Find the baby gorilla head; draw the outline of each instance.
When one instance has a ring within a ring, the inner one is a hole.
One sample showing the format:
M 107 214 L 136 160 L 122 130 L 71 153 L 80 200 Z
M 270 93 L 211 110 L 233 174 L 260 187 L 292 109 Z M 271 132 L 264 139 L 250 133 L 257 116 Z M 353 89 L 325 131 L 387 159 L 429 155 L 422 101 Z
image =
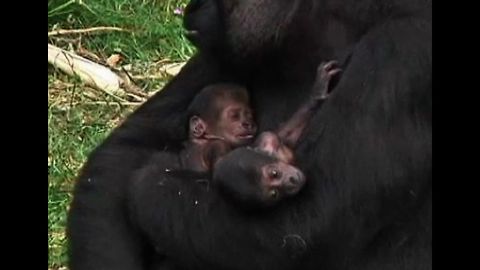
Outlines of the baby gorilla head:
M 213 182 L 221 191 L 225 193 L 227 198 L 231 199 L 242 207 L 253 208 L 260 208 L 269 207 L 274 205 L 283 199 L 297 194 L 305 184 L 305 178 L 303 174 L 299 169 L 268 154 L 262 151 L 247 147 L 242 147 L 234 150 L 223 157 L 216 163 L 213 172 Z
M 218 139 L 223 141 L 233 147 L 245 145 L 252 141 L 256 132 L 256 127 L 250 106 L 248 92 L 244 87 L 233 84 L 220 83 L 207 86 L 194 98 L 188 110 L 190 118 L 189 123 L 190 136 L 194 141 Z

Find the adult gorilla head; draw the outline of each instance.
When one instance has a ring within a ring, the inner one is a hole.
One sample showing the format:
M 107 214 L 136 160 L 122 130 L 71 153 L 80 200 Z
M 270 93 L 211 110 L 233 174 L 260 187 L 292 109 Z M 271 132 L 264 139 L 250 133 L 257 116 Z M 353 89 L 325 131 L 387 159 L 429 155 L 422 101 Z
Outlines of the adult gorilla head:
M 311 26 L 314 13 L 310 12 L 314 3 L 310 1 L 262 0 L 192 0 L 185 10 L 184 25 L 187 30 L 187 36 L 191 42 L 202 50 L 230 57 L 240 58 L 244 61 L 253 56 L 258 57 L 271 54 L 276 50 L 280 51 L 287 36 L 298 35 L 294 32 L 307 30 Z

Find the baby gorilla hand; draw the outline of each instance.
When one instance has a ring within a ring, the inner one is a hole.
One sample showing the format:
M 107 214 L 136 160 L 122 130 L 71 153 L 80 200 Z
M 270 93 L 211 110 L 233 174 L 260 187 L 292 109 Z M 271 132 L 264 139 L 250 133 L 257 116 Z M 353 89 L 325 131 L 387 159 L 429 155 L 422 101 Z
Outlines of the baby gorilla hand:
M 317 73 L 316 78 L 313 89 L 313 99 L 318 100 L 324 100 L 328 98 L 330 94 L 328 90 L 329 90 L 329 84 L 332 77 L 342 71 L 338 66 L 338 61 L 329 61 L 327 62 L 322 62 L 317 69 Z

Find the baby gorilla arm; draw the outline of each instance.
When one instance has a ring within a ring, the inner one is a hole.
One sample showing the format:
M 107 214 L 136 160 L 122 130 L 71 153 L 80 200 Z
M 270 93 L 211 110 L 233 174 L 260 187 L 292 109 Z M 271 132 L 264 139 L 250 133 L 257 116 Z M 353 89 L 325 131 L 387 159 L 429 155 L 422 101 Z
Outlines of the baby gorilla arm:
M 317 70 L 317 75 L 312 90 L 312 97 L 297 110 L 291 118 L 278 129 L 276 133 L 283 143 L 290 147 L 294 147 L 311 117 L 316 110 L 320 107 L 330 94 L 328 91 L 329 87 L 329 83 L 332 77 L 342 71 L 337 66 L 337 61 L 329 61 L 331 62 L 321 63 Z

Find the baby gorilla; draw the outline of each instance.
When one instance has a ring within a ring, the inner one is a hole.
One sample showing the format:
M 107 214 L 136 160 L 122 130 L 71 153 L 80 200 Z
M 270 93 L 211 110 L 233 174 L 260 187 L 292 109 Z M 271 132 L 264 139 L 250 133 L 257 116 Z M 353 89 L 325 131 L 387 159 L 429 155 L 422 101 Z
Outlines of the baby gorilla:
M 202 90 L 193 101 L 190 107 L 189 132 L 190 138 L 181 156 L 183 167 L 199 171 L 213 172 L 213 184 L 226 194 L 226 198 L 239 202 L 242 207 L 267 207 L 275 204 L 284 198 L 292 196 L 299 192 L 305 183 L 305 178 L 302 172 L 294 166 L 294 156 L 291 148 L 295 147 L 304 129 L 312 115 L 329 96 L 329 83 L 331 78 L 340 72 L 335 61 L 320 64 L 312 91 L 312 97 L 299 108 L 290 119 L 275 132 L 263 132 L 257 139 L 252 147 L 248 146 L 252 141 L 256 132 L 256 128 L 250 107 L 248 94 L 245 88 L 235 85 L 223 84 L 211 85 Z
M 237 147 L 246 145 L 251 143 L 256 133 L 256 128 L 249 102 L 249 97 L 246 89 L 240 86 L 232 84 L 214 84 L 206 87 L 196 96 L 188 108 L 189 122 L 189 139 L 185 144 L 184 149 L 180 155 L 183 168 L 188 168 L 196 171 L 205 172 L 211 171 L 213 165 L 217 159 Z

